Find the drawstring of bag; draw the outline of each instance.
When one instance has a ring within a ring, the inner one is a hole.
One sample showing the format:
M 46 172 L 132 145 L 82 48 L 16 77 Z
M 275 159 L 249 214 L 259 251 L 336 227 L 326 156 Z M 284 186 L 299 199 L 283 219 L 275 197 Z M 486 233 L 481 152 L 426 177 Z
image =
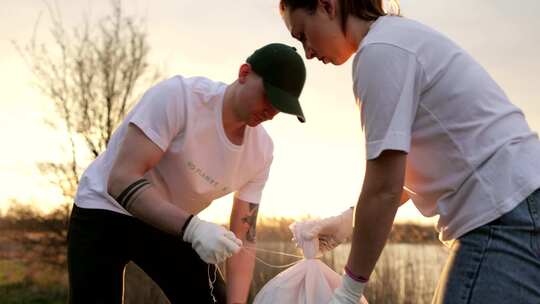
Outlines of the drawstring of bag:
M 279 265 L 271 264 L 267 262 L 256 256 L 256 254 L 246 250 L 247 253 L 254 256 L 255 259 L 264 265 L 271 268 L 280 269 L 288 268 L 300 262 L 304 257 L 302 256 L 290 254 L 283 252 L 270 250 L 249 246 L 245 246 L 242 248 L 273 254 L 284 256 L 297 258 L 298 260 L 288 264 L 283 265 Z M 221 276 L 223 277 L 223 275 L 216 264 L 208 264 L 208 281 L 210 290 L 210 294 L 214 303 L 218 303 L 213 293 L 214 288 L 214 284 L 217 279 L 217 272 L 219 271 Z M 214 275 L 212 280 L 210 274 L 210 269 L 211 265 L 214 265 Z
M 265 261 L 258 257 L 253 253 L 249 251 L 245 251 L 247 252 L 255 257 L 255 259 L 264 265 L 270 267 L 270 268 L 281 269 L 288 268 L 300 262 L 300 261 L 305 258 L 302 256 L 285 253 L 286 252 L 274 251 L 265 249 L 249 246 L 245 246 L 242 248 L 250 249 L 261 252 L 269 253 L 284 256 L 297 258 L 298 260 L 288 264 L 283 265 L 279 265 L 271 264 Z
M 208 264 L 208 273 L 207 271 L 208 277 L 208 281 L 210 290 L 210 294 L 212 298 L 213 303 L 217 303 L 217 299 L 215 297 L 213 293 L 214 287 L 214 283 L 216 282 L 217 278 L 217 272 L 219 269 L 217 265 L 214 265 L 214 277 L 212 280 L 210 277 L 210 268 L 212 264 Z M 221 275 L 221 272 L 220 273 Z

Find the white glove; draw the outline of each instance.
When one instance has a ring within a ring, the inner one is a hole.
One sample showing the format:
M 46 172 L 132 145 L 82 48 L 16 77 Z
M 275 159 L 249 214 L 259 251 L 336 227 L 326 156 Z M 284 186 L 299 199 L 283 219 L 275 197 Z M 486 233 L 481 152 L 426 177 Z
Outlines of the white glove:
M 335 289 L 334 294 L 332 298 L 328 304 L 349 304 L 368 303 L 362 296 L 366 283 L 358 282 L 354 280 L 345 273 L 342 277 L 342 282 L 341 286 Z
M 223 262 L 223 261 L 239 251 L 242 245 L 242 241 L 236 237 L 234 233 L 219 225 L 199 219 L 197 216 L 193 216 L 190 222 L 186 228 L 183 237 L 184 241 L 191 243 L 192 247 L 198 254 L 203 261 L 210 264 L 215 264 Z
M 300 247 L 303 240 L 310 240 L 317 237 L 319 241 L 319 248 L 321 252 L 330 250 L 342 243 L 351 239 L 353 227 L 353 208 L 349 208 L 339 215 L 326 218 L 319 220 L 310 220 L 302 222 L 293 223 L 290 227 L 292 231 L 294 240 Z

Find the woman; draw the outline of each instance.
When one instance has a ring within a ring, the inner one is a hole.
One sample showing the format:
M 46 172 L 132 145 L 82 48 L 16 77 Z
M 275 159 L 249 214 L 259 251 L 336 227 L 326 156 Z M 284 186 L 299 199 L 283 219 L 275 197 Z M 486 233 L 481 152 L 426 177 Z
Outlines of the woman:
M 355 213 L 354 228 L 351 229 L 353 210 L 345 211 L 341 216 L 297 224 L 294 229 L 295 239 L 318 237 L 326 249 L 342 242 L 352 233 L 352 247 L 345 269 L 342 286 L 336 290 L 331 303 L 357 303 L 385 244 L 398 207 L 410 198 L 423 215 L 428 216 L 440 215 L 438 227 L 441 241 L 452 242 L 450 256 L 435 293 L 433 303 L 540 303 L 540 142 L 536 134 L 530 130 L 522 112 L 512 104 L 487 72 L 466 52 L 443 35 L 420 23 L 399 16 L 386 14 L 381 0 L 281 0 L 280 8 L 284 21 L 292 36 L 302 42 L 307 59 L 316 58 L 325 63 L 341 65 L 354 55 L 353 70 L 354 94 L 361 107 L 362 126 L 366 139 L 366 169 L 364 182 Z

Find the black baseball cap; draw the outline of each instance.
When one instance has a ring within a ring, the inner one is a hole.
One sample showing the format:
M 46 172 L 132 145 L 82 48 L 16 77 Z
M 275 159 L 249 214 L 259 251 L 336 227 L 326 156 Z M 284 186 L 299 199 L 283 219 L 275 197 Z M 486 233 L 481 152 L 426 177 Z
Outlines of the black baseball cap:
M 305 122 L 305 118 L 298 99 L 300 95 L 304 85 L 306 77 L 306 70 L 303 60 L 294 47 L 279 43 L 273 43 L 257 49 L 253 54 L 247 58 L 246 62 L 250 64 L 254 72 L 262 78 L 265 90 L 268 98 L 272 105 L 279 111 L 297 116 L 299 122 Z

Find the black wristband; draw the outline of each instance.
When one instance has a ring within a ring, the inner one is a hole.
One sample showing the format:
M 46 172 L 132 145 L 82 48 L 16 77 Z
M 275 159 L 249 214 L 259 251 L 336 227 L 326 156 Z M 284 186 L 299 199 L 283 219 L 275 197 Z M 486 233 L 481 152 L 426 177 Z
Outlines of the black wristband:
M 186 229 L 189 224 L 194 216 L 193 214 L 190 214 L 183 225 L 180 232 L 180 237 L 183 241 L 183 237 Z

